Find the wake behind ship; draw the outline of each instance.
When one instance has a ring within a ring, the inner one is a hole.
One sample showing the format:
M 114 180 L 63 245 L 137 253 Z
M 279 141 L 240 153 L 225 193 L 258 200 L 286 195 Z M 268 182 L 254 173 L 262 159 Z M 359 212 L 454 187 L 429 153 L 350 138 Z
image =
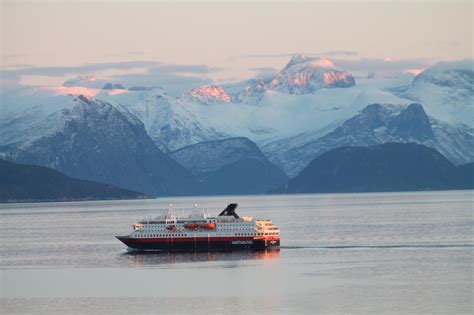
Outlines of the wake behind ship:
M 210 217 L 203 213 L 190 214 L 186 217 L 178 217 L 170 212 L 150 220 L 144 219 L 133 225 L 133 231 L 127 236 L 115 236 L 130 248 L 138 250 L 184 251 L 226 250 L 245 249 L 259 250 L 275 248 L 279 248 L 280 242 L 280 230 L 269 220 L 258 220 L 251 217 L 240 217 L 235 211 L 237 204 L 230 204 L 216 217 Z

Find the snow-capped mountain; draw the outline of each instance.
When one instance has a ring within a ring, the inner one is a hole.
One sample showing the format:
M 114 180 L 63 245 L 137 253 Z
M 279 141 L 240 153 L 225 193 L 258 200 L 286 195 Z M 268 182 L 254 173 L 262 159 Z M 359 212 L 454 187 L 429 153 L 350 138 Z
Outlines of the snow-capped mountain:
M 265 193 L 269 190 L 283 185 L 288 179 L 281 169 L 268 161 L 257 145 L 248 139 L 240 137 L 200 143 L 186 147 L 170 153 L 169 156 L 185 167 L 198 177 L 204 189 L 208 192 L 214 194 L 254 194 Z
M 312 58 L 300 55 L 295 55 L 290 60 L 286 66 L 274 76 L 262 79 L 252 79 L 239 83 L 220 86 L 216 85 L 207 85 L 192 89 L 182 94 L 179 98 L 191 102 L 198 102 L 204 104 L 227 103 L 231 102 L 238 103 L 245 103 L 255 105 L 259 103 L 267 91 L 276 91 L 285 94 L 292 94 L 301 95 L 314 93 L 316 91 L 325 88 L 347 88 L 355 85 L 355 80 L 353 76 L 346 71 L 339 68 L 331 61 L 327 59 Z
M 206 118 L 202 111 L 193 110 L 194 107 L 204 107 L 203 105 L 197 104 L 187 104 L 168 95 L 160 88 L 149 90 L 130 91 L 127 93 L 110 95 L 102 92 L 97 98 L 106 100 L 111 103 L 124 106 L 143 122 L 148 133 L 155 143 L 164 151 L 173 150 L 192 144 L 211 140 L 227 138 L 230 136 L 219 128 L 219 129 Z
M 220 140 L 203 142 L 182 148 L 178 150 L 169 153 L 168 155 L 193 173 L 197 175 L 215 171 L 226 165 L 234 163 L 242 159 L 246 158 L 264 162 L 268 160 L 255 143 L 244 137 L 231 138 Z
M 435 137 L 436 142 L 432 144 L 427 142 L 426 145 L 436 149 L 452 162 L 456 165 L 465 164 L 474 161 L 474 128 L 467 125 L 452 125 L 430 117 L 431 126 Z
M 54 113 L 63 109 L 72 107 L 74 103 L 72 96 L 64 95 L 52 95 L 50 90 L 37 88 L 24 88 L 19 90 L 5 91 L 1 93 L 0 114 L 0 147 L 14 143 L 18 143 L 27 144 L 37 139 L 55 132 L 60 123 Z
M 355 78 L 347 72 L 340 69 L 331 61 L 327 59 L 321 59 L 307 58 L 297 55 L 292 58 L 286 66 L 272 80 L 269 85 L 269 89 L 292 94 L 309 94 L 323 88 L 347 88 L 355 85 Z
M 367 146 L 390 142 L 413 142 L 423 144 L 436 149 L 456 164 L 463 164 L 474 160 L 474 130 L 466 126 L 456 128 L 428 117 L 423 108 L 420 104 L 411 104 L 407 106 L 372 104 L 363 109 L 360 113 L 346 121 L 332 131 L 319 137 L 315 136 L 311 139 L 308 134 L 304 134 L 264 145 L 262 149 L 272 162 L 279 166 L 291 177 L 296 176 L 311 160 L 325 152 L 338 147 L 347 146 Z
M 80 78 L 73 81 L 80 86 L 63 87 L 59 90 L 52 88 L 50 98 L 46 100 L 31 98 L 31 106 L 48 107 L 53 103 L 62 103 L 54 99 L 62 99 L 69 94 L 73 95 L 82 94 L 125 107 L 143 122 L 148 133 L 155 142 L 163 151 L 173 150 L 200 142 L 239 136 L 247 137 L 260 145 L 300 134 L 326 129 L 353 116 L 369 103 L 408 104 L 410 100 L 395 95 L 385 88 L 410 83 L 399 78 L 393 79 L 358 79 L 357 84 L 349 87 L 339 88 L 339 84 L 315 89 L 315 72 L 338 71 L 349 77 L 350 75 L 335 66 L 331 61 L 295 55 L 277 75 L 264 79 L 255 79 L 235 84 L 200 87 L 184 93 L 177 98 L 168 95 L 160 88 L 134 87 L 127 90 L 117 83 L 110 83 L 106 86 L 114 89 L 103 90 L 103 82 L 99 89 L 85 87 L 90 79 Z M 312 79 L 300 86 L 280 79 L 284 77 L 297 78 L 301 76 Z M 13 95 L 11 99 L 12 106 L 18 102 Z M 274 78 L 279 78 L 278 84 L 273 87 Z M 18 121 L 14 116 L 7 119 Z M 94 83 L 102 81 L 96 77 Z M 299 87 L 307 89 L 298 91 Z
M 230 94 L 232 102 L 237 103 L 244 103 L 248 104 L 255 105 L 259 104 L 264 95 L 267 90 L 267 86 L 270 80 L 271 79 L 252 79 L 242 83 L 229 85 L 224 87 Z
M 236 84 L 200 87 L 184 93 L 178 98 L 167 95 L 161 88 L 134 87 L 127 90 L 119 83 L 106 83 L 106 89 L 88 88 L 80 85 L 87 86 L 89 79 L 81 78 L 69 82 L 68 86 L 74 82 L 80 86 L 71 86 L 59 91 L 62 95 L 72 95 L 83 94 L 125 107 L 143 122 L 148 133 L 155 142 L 163 150 L 173 150 L 200 142 L 227 138 L 235 136 L 244 136 L 260 144 L 284 138 L 311 130 L 322 129 L 337 122 L 341 122 L 355 114 L 368 103 L 380 101 L 386 103 L 402 104 L 407 101 L 385 91 L 372 80 L 359 80 L 358 85 L 339 89 L 337 84 L 332 87 L 323 87 L 306 94 L 292 93 L 295 89 L 289 87 L 295 84 L 289 82 L 284 89 L 280 79 L 287 75 L 291 77 L 310 73 L 308 84 L 301 86 L 313 90 L 314 76 L 317 71 L 335 71 L 346 73 L 333 65 L 329 60 L 309 58 L 295 55 L 278 75 L 265 79 L 255 79 Z M 277 76 L 280 80 L 277 89 L 272 84 Z M 95 82 L 104 82 L 96 78 Z
M 309 57 L 301 55 L 294 55 L 284 68 L 279 71 L 276 75 L 262 79 L 251 79 L 240 84 L 228 86 L 228 91 L 231 91 L 231 97 L 234 102 L 242 102 L 250 104 L 258 104 L 266 91 L 277 91 L 281 93 L 301 95 L 314 93 L 318 90 L 325 88 L 348 88 L 355 85 L 355 81 L 354 77 L 346 71 L 337 67 L 333 62 L 328 59 L 324 59 Z
M 101 93 L 97 97 L 112 103 L 123 105 L 144 122 L 147 131 L 154 141 L 160 141 L 172 150 L 204 141 L 222 139 L 237 136 L 243 136 L 258 142 L 297 133 L 307 128 L 323 127 L 337 118 L 342 119 L 347 118 L 357 112 L 357 108 L 348 108 L 361 92 L 356 90 L 337 93 L 336 89 L 326 90 L 316 94 L 306 95 L 297 95 L 283 94 L 273 91 L 266 91 L 258 106 L 244 103 L 208 103 L 194 102 L 181 98 L 173 98 L 159 89 L 136 91 L 113 95 Z M 330 100 L 342 100 L 337 106 L 333 106 Z M 319 117 L 318 121 L 314 120 L 315 115 Z
M 229 94 L 225 91 L 223 87 L 215 85 L 205 85 L 195 88 L 194 88 L 189 91 L 182 94 L 181 97 L 184 100 L 191 102 L 197 102 L 203 104 L 210 105 L 208 104 L 229 103 L 231 100 Z
M 457 62 L 441 62 L 429 68 L 417 75 L 409 86 L 395 89 L 395 93 L 402 97 L 410 99 L 423 104 L 425 109 L 429 115 L 437 119 L 453 124 L 461 123 L 474 127 L 474 60 L 465 60 Z
M 11 143 L 0 148 L 0 155 L 6 159 L 21 163 L 39 165 L 53 168 L 73 177 L 107 183 L 152 195 L 175 195 L 197 193 L 199 188 L 192 174 L 157 148 L 146 132 L 142 122 L 123 107 L 96 100 L 91 100 L 81 96 L 71 99 L 67 107 L 51 114 L 42 122 L 51 126 L 50 132 L 43 134 L 31 141 Z

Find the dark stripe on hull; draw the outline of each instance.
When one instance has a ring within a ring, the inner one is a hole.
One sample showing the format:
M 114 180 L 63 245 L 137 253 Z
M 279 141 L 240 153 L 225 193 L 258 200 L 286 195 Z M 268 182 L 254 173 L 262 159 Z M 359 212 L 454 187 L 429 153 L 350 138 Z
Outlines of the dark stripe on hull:
M 249 238 L 243 239 L 228 238 L 210 239 L 180 239 L 154 239 L 134 238 L 130 238 L 127 236 L 117 236 L 117 238 L 129 247 L 134 249 L 141 250 L 177 251 L 198 251 L 221 250 L 239 250 L 243 249 L 258 250 L 277 248 L 280 246 L 280 242 L 279 238 L 258 239 Z

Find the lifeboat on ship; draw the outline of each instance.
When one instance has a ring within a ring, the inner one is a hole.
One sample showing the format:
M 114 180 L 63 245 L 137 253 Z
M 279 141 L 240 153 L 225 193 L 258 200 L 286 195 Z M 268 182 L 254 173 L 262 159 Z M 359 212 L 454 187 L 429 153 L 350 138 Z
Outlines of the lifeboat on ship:
M 175 231 L 176 230 L 176 226 L 172 225 L 173 226 L 167 226 L 166 229 L 171 231 Z
M 184 224 L 184 227 L 188 229 L 195 229 L 199 227 L 200 226 L 196 223 L 186 223 L 188 224 Z
M 215 228 L 215 224 L 213 223 L 200 223 L 199 226 L 200 228 L 209 229 L 213 229 Z

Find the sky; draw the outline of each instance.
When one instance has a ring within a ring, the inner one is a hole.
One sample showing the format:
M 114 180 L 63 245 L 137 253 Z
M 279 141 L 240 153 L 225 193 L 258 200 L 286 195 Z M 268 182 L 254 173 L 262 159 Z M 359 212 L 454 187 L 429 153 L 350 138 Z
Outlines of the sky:
M 21 1 L 1 0 L 1 55 L 2 87 L 19 84 L 25 85 L 58 84 L 73 76 L 94 74 L 113 80 L 121 79 L 131 84 L 156 85 L 168 85 L 177 90 L 194 85 L 237 81 L 274 72 L 283 67 L 293 53 L 299 53 L 330 58 L 352 70 L 396 70 L 423 69 L 438 61 L 473 58 L 473 1 L 467 1 L 279 1 L 244 1 L 239 3 L 228 1 L 172 1 Z

